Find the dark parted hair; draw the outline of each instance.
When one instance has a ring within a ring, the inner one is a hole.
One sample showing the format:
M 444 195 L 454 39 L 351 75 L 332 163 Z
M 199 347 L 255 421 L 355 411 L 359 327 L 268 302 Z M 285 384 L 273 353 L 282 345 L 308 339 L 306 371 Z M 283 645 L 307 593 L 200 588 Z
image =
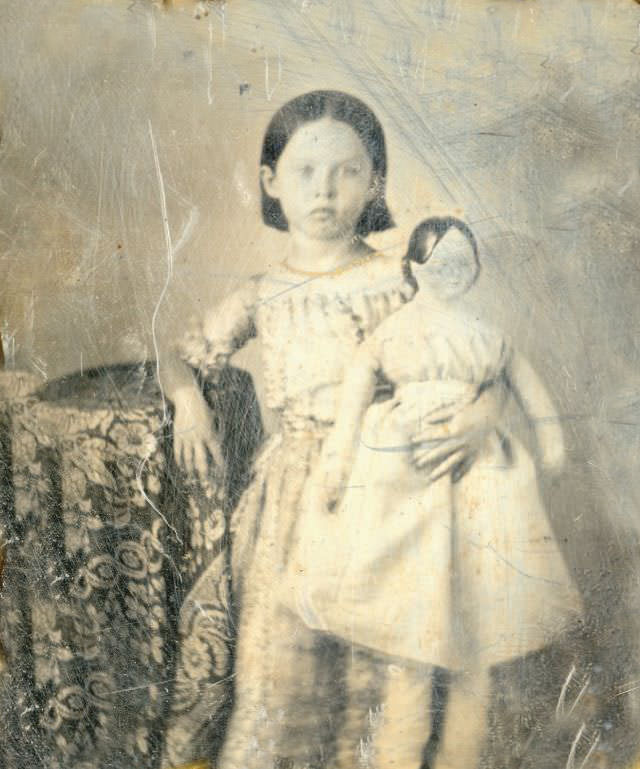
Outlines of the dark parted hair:
M 263 143 L 260 163 L 275 171 L 276 165 L 288 142 L 300 126 L 327 117 L 345 123 L 351 127 L 362 142 L 372 162 L 373 175 L 376 186 L 376 195 L 366 206 L 356 226 L 356 234 L 365 236 L 372 232 L 385 230 L 395 225 L 385 200 L 385 190 L 387 169 L 386 146 L 384 134 L 381 124 L 370 108 L 360 100 L 343 92 L 327 90 L 319 90 L 303 94 L 289 101 L 276 112 L 268 125 Z M 267 195 L 261 182 L 262 215 L 265 224 L 283 231 L 288 230 L 288 224 L 279 201 Z

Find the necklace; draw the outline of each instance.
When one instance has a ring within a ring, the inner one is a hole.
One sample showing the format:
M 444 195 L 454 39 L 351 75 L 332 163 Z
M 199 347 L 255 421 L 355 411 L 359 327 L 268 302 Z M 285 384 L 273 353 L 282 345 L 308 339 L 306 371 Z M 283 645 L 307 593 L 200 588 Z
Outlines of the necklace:
M 372 259 L 376 254 L 376 252 L 372 252 L 363 256 L 354 258 L 346 264 L 329 271 L 309 271 L 294 267 L 289 262 L 287 258 L 281 261 L 281 265 L 292 272 L 303 276 L 315 278 L 319 277 L 339 275 L 351 269 L 366 263 Z

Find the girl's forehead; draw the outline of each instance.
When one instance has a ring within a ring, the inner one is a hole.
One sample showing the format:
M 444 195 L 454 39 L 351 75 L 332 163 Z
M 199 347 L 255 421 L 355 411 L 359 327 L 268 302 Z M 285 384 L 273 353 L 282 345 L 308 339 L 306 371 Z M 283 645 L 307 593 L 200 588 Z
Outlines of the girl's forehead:
M 292 157 L 312 157 L 325 154 L 336 159 L 343 156 L 347 157 L 358 156 L 363 154 L 369 156 L 363 143 L 352 127 L 348 124 L 330 117 L 324 117 L 318 120 L 306 123 L 297 128 L 289 140 L 283 153 Z

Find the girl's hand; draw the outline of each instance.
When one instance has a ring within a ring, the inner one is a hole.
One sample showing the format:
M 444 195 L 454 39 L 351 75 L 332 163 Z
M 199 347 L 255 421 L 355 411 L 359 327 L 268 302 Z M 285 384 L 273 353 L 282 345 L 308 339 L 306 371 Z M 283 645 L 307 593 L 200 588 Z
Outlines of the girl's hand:
M 420 429 L 411 436 L 411 444 L 415 447 L 413 453 L 413 462 L 417 468 L 430 470 L 430 480 L 434 480 L 450 471 L 455 466 L 464 461 L 471 462 L 487 434 L 493 429 L 501 414 L 506 397 L 505 388 L 500 385 L 495 385 L 485 391 L 476 399 L 465 404 L 457 404 L 446 406 L 430 414 L 429 420 L 420 425 Z
M 195 474 L 204 479 L 210 472 L 210 461 L 224 474 L 224 463 L 219 439 L 214 429 L 212 413 L 196 385 L 179 390 L 174 397 L 174 453 L 176 461 L 188 474 Z
M 445 441 L 464 437 L 471 438 L 475 436 L 483 437 L 495 427 L 502 413 L 507 395 L 505 386 L 497 383 L 485 390 L 476 398 L 470 399 L 465 403 L 455 402 L 444 406 L 429 414 L 429 418 L 420 425 L 420 429 L 412 437 L 412 443 L 435 441 Z
M 433 482 L 452 471 L 456 467 L 466 462 L 471 463 L 475 455 L 475 450 L 471 447 L 466 439 L 457 438 L 433 444 L 422 444 L 413 451 L 412 462 L 415 467 L 426 472 L 428 484 Z

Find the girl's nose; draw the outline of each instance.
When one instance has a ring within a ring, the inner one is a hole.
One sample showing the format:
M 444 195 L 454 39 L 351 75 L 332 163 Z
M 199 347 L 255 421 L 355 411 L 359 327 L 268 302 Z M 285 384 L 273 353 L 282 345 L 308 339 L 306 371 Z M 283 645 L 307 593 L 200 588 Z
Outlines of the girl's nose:
M 334 175 L 329 168 L 324 170 L 319 170 L 316 176 L 316 186 L 315 193 L 317 198 L 325 198 L 330 199 L 334 197 L 336 192 Z

